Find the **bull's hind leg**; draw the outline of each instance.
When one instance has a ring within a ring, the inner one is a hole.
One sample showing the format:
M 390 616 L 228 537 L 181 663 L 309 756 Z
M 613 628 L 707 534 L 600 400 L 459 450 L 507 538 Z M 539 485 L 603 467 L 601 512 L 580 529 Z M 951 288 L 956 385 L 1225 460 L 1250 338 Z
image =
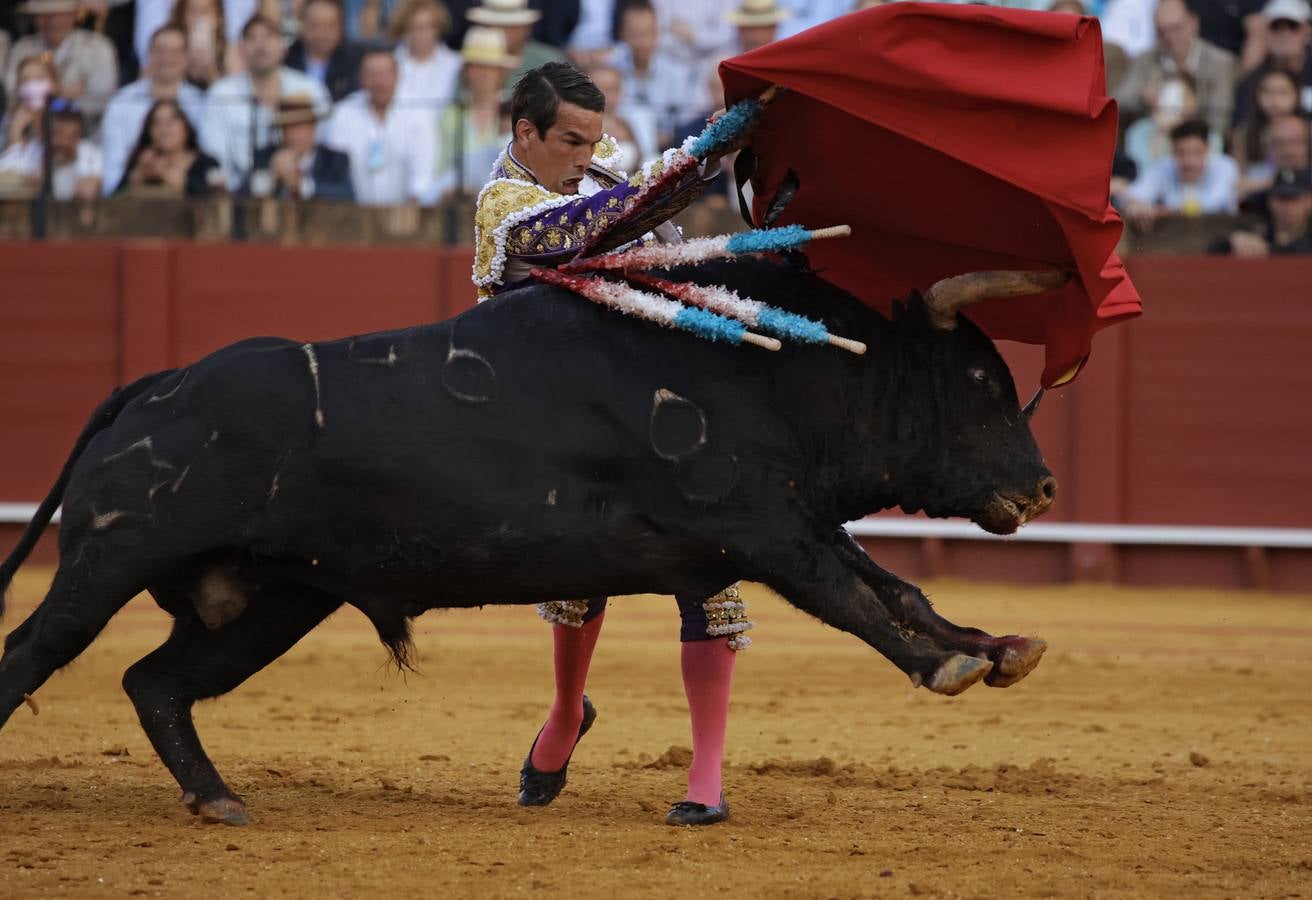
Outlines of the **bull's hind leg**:
M 242 799 L 229 789 L 206 754 L 193 725 L 192 707 L 196 701 L 225 694 L 279 657 L 341 605 L 337 599 L 305 587 L 289 586 L 275 590 L 266 588 L 234 620 L 210 631 L 193 610 L 179 617 L 167 642 L 128 669 L 122 681 L 153 747 L 183 789 L 184 804 L 207 821 L 238 825 L 250 822 Z
M 1037 666 L 1047 646 L 1044 640 L 1013 635 L 995 637 L 979 629 L 959 626 L 944 618 L 936 612 L 922 591 L 876 565 L 853 538 L 845 532 L 840 532 L 837 541 L 840 554 L 881 599 L 893 617 L 905 628 L 926 636 L 944 648 L 991 661 L 994 667 L 985 678 L 985 683 L 994 687 L 1007 687 L 1021 680 Z
M 29 694 L 34 694 L 55 671 L 67 665 L 88 647 L 109 621 L 140 589 L 140 585 L 127 585 L 125 578 L 99 577 L 93 580 L 65 565 L 61 565 L 43 602 L 5 641 L 4 653 L 0 660 L 0 728 Z

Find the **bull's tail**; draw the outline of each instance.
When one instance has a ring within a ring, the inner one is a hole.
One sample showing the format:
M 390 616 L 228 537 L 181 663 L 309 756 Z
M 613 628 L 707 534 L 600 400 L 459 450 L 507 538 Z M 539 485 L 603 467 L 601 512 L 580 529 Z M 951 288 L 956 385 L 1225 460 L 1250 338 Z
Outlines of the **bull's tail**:
M 0 566 L 0 618 L 3 618 L 5 595 L 14 576 L 34 547 L 62 501 L 64 492 L 74 466 L 89 443 L 99 432 L 110 426 L 128 403 L 152 387 L 173 370 L 146 376 L 129 385 L 115 389 L 96 409 L 79 436 L 55 483 L 38 508 L 16 547 Z

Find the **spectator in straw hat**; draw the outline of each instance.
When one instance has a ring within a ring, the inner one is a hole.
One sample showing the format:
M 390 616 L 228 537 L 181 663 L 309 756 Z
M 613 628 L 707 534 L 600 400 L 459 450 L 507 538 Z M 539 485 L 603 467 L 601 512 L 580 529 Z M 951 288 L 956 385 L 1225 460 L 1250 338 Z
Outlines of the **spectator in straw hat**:
M 739 52 L 747 52 L 773 42 L 776 38 L 780 23 L 790 18 L 791 14 L 788 10 L 781 8 L 775 0 L 740 0 L 739 6 L 729 12 L 727 18 L 737 29 Z
M 320 83 L 309 76 L 283 65 L 285 49 L 278 24 L 261 16 L 254 16 L 242 30 L 240 50 L 246 71 L 220 79 L 211 86 L 208 93 L 200 131 L 201 142 L 207 152 L 219 161 L 227 175 L 229 190 L 238 189 L 251 167 L 254 150 L 268 142 L 273 117 L 281 97 L 309 94 L 321 112 L 331 108 L 328 94 Z
M 311 199 L 353 201 L 355 197 L 351 177 L 350 159 L 346 154 L 316 142 L 317 125 L 323 116 L 316 108 L 312 98 L 306 94 L 281 98 L 275 122 L 280 132 L 280 142 L 262 147 L 256 152 L 252 172 L 242 187 L 242 193 L 284 199 Z
M 59 73 L 65 98 L 76 100 L 85 117 L 97 123 L 110 97 L 118 86 L 118 69 L 113 44 L 101 34 L 75 28 L 79 0 L 31 0 L 18 6 L 18 12 L 33 16 L 37 32 L 14 43 L 5 77 L 5 89 L 10 92 L 14 89 L 18 63 L 30 56 L 45 56 L 53 61 Z
M 504 32 L 507 51 L 520 59 L 519 66 L 508 74 L 503 86 L 508 91 L 523 74 L 548 62 L 564 61 L 565 57 L 560 50 L 531 38 L 532 27 L 541 17 L 541 13 L 528 7 L 528 0 L 484 0 L 481 5 L 470 9 L 465 15 L 471 23 L 498 28 Z
M 501 29 L 474 25 L 466 31 L 462 50 L 461 101 L 446 107 L 440 125 L 440 150 L 438 164 L 439 194 L 444 195 L 454 191 L 476 194 L 484 184 L 501 151 L 510 140 L 508 119 L 503 108 L 504 95 L 502 89 L 506 72 L 515 70 L 520 60 L 506 51 L 504 34 Z

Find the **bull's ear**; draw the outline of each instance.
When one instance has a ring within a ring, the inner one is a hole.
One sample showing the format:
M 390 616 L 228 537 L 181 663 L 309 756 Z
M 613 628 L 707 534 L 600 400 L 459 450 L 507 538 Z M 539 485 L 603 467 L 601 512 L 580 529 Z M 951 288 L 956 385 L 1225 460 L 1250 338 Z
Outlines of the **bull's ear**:
M 894 321 L 899 323 L 902 327 L 915 332 L 931 328 L 931 319 L 928 307 L 922 295 L 918 292 L 913 290 L 906 301 L 895 301 L 894 308 L 901 312 L 895 312 Z

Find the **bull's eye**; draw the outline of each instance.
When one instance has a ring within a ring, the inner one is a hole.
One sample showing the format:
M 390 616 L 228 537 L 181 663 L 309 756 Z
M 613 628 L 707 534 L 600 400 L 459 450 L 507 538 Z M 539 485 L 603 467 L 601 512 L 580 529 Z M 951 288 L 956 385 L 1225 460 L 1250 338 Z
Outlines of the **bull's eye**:
M 969 370 L 969 375 L 976 384 L 983 385 L 987 385 L 989 381 L 987 373 L 982 368 L 973 368 Z

